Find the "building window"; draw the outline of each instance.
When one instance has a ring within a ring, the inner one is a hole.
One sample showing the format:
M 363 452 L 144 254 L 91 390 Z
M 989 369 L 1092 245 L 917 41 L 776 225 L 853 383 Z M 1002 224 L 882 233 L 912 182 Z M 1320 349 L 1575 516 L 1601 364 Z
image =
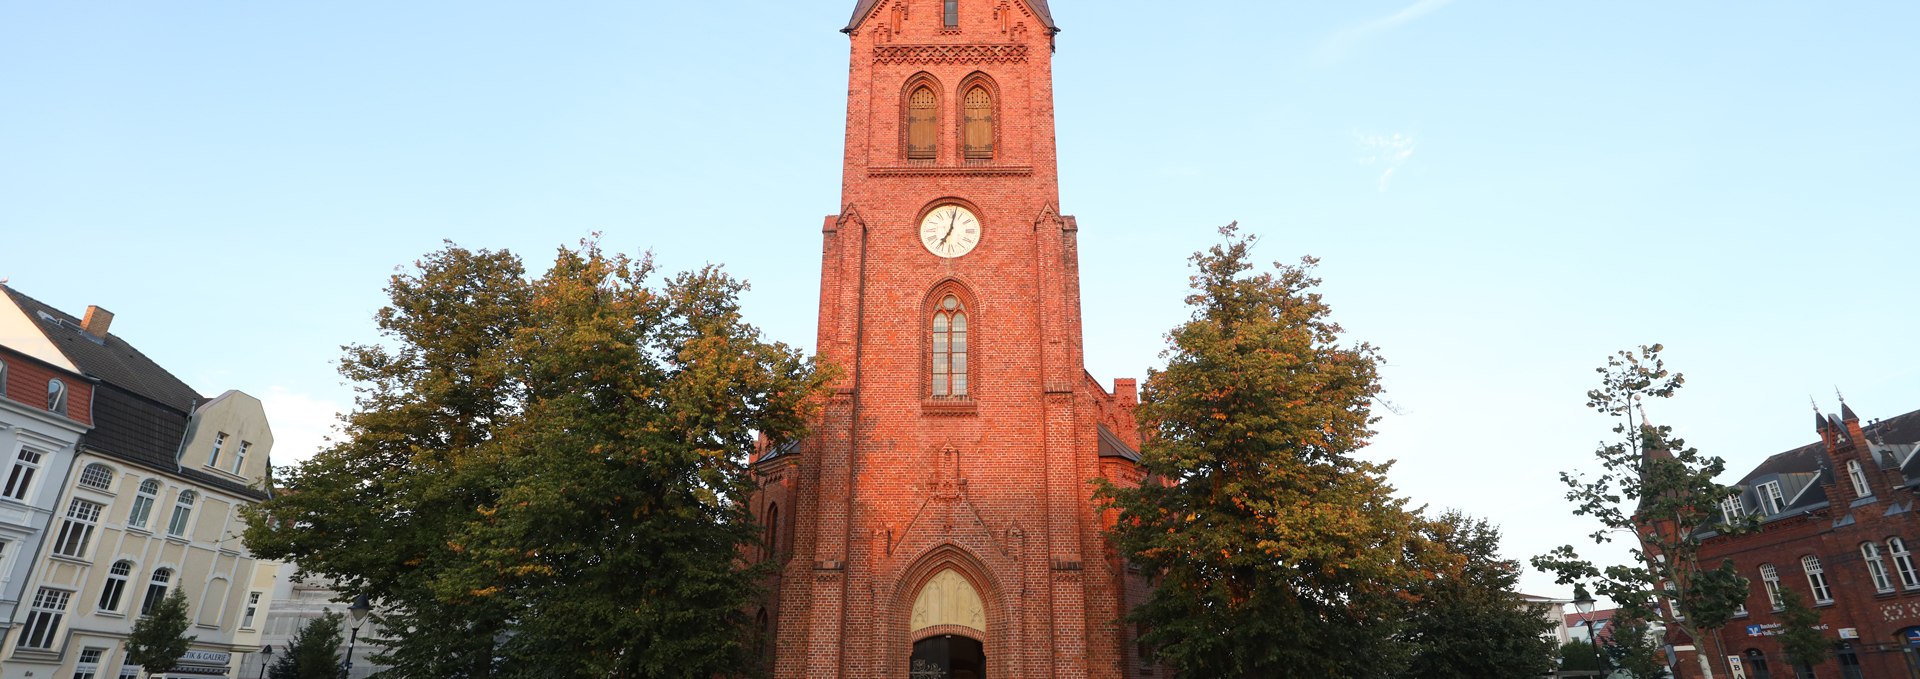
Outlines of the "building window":
M 18 648 L 47 650 L 53 647 L 66 609 L 71 596 L 71 592 L 43 587 L 39 589 L 33 601 L 17 646 Z
M 945 27 L 953 28 L 958 26 L 958 0 L 944 0 L 943 22 Z
M 25 502 L 33 480 L 44 454 L 29 448 L 21 448 L 8 475 L 4 489 L 0 489 L 0 497 Z
M 262 596 L 262 592 L 250 592 L 246 606 L 244 610 L 243 617 L 239 627 L 243 630 L 250 630 L 253 628 L 259 605 Z
M 111 567 L 104 586 L 98 605 L 99 611 L 118 612 L 120 608 L 127 581 L 133 569 L 133 562 L 125 560 L 121 560 L 114 563 Z
M 182 490 L 178 496 L 167 531 L 170 536 L 186 537 L 190 529 L 191 513 L 198 494 L 191 490 Z
M 103 491 L 109 490 L 114 473 L 112 468 L 106 465 L 98 463 L 93 463 L 84 468 L 79 478 L 79 485 L 86 488 Z
M 149 586 L 142 603 L 140 615 L 150 615 L 166 597 L 169 583 L 173 572 L 166 568 L 160 568 L 153 572 Z
M 1915 568 L 1911 555 L 1900 538 L 1895 537 L 1887 539 L 1887 545 L 1903 587 L 1907 589 L 1920 588 L 1920 574 L 1916 574 Z
M 1785 507 L 1785 501 L 1779 483 L 1775 481 L 1761 484 L 1757 493 L 1764 515 L 1769 516 L 1777 514 Z
M 1802 563 L 1816 604 L 1828 604 L 1834 602 L 1824 575 L 1819 559 L 1811 554 L 1802 557 Z
M 1858 460 L 1849 460 L 1847 465 L 1849 474 L 1857 497 L 1869 497 L 1873 494 L 1862 466 Z
M 107 649 L 103 648 L 85 648 L 79 654 L 73 675 L 73 679 L 95 679 L 99 668 L 99 664 Z
M 907 128 L 907 158 L 911 160 L 931 160 L 936 158 L 937 150 L 937 108 L 936 95 L 931 87 L 921 86 L 914 90 L 909 97 Z
M 1840 665 L 1843 679 L 1863 679 L 1860 663 L 1855 650 L 1849 645 L 1844 645 L 1836 654 Z
M 250 448 L 250 442 L 242 440 L 240 444 L 233 461 L 230 471 L 235 474 L 240 474 Z
M 1744 516 L 1744 511 L 1740 495 L 1736 494 L 1720 502 L 1720 509 L 1724 522 L 1730 524 L 1734 523 L 1740 518 Z
M 1877 543 L 1869 542 L 1861 544 L 1862 554 L 1877 592 L 1892 592 L 1894 588 L 1889 577 Z
M 766 548 L 769 558 L 777 558 L 779 547 L 779 510 L 777 502 L 769 505 L 766 517 Z
M 1679 607 L 1678 592 L 1675 583 L 1670 581 L 1663 583 L 1663 590 L 1665 590 L 1669 611 L 1673 620 L 1684 620 L 1684 615 Z
M 84 558 L 91 537 L 104 505 L 76 498 L 71 500 L 67 514 L 54 548 L 55 555 L 77 558 Z
M 994 120 L 992 96 L 984 86 L 975 86 L 967 92 L 964 101 L 964 126 L 965 158 L 971 160 L 991 160 L 994 156 Z
M 7 392 L 7 365 L 4 361 L 0 361 L 0 397 L 4 397 Z
M 146 529 L 161 486 L 160 481 L 153 479 L 148 479 L 140 484 L 127 521 L 130 528 Z
M 47 394 L 47 409 L 51 412 L 62 415 L 67 415 L 67 387 L 65 383 L 57 378 L 48 381 Z
M 1745 652 L 1746 660 L 1746 668 L 1753 679 L 1772 679 L 1764 652 L 1758 649 L 1749 649 Z
M 1818 679 L 1810 664 L 1803 661 L 1795 661 L 1793 663 L 1795 671 L 1796 679 Z
M 1784 606 L 1779 577 L 1776 567 L 1770 564 L 1764 564 L 1759 567 L 1772 610 L 1777 611 L 1783 610 Z
M 944 297 L 934 315 L 932 326 L 932 396 L 937 399 L 965 399 L 968 395 L 967 372 L 967 313 L 956 296 L 949 294 Z
M 206 466 L 211 467 L 216 467 L 220 454 L 228 435 L 223 432 L 217 432 Z

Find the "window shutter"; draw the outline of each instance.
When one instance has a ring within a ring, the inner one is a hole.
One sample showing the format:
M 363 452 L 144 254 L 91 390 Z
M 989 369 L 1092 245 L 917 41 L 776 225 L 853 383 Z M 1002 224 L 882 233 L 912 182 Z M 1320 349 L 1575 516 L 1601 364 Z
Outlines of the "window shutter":
M 993 107 L 991 96 L 984 87 L 975 87 L 967 93 L 965 100 L 965 157 L 971 160 L 992 159 L 994 154 L 994 140 Z
M 936 110 L 934 94 L 930 88 L 922 87 L 915 90 L 910 97 L 908 116 L 908 141 L 907 158 L 917 160 L 930 160 L 936 157 Z

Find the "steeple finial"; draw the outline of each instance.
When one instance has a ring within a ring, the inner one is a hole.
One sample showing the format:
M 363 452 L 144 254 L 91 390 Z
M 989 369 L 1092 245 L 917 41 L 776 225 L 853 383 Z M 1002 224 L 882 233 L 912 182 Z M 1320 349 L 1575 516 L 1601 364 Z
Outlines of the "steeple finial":
M 1821 413 L 1817 403 L 1817 400 L 1810 396 L 1809 399 L 1816 417 L 1816 431 L 1822 432 L 1826 431 L 1828 426 L 1826 419 Z

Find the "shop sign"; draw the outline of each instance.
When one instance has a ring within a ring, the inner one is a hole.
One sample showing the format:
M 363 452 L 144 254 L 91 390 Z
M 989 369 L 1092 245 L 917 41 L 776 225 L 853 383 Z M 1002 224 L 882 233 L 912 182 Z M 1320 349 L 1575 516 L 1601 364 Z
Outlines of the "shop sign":
M 1727 659 L 1732 675 L 1733 679 L 1747 679 L 1747 677 L 1741 657 L 1737 655 L 1729 655 Z
M 1907 645 L 1911 647 L 1920 647 L 1920 627 L 1909 627 L 1902 631 L 1902 635 Z
M 1838 633 L 1840 639 L 1859 639 L 1860 637 L 1857 628 L 1841 628 Z
M 226 652 L 219 652 L 188 650 L 180 659 L 181 661 L 202 664 L 225 665 L 230 662 L 231 654 Z
M 1750 637 L 1773 636 L 1777 635 L 1781 627 L 1780 623 L 1750 624 L 1746 628 Z M 1831 629 L 1829 624 L 1821 624 L 1810 628 L 1821 631 L 1825 631 Z

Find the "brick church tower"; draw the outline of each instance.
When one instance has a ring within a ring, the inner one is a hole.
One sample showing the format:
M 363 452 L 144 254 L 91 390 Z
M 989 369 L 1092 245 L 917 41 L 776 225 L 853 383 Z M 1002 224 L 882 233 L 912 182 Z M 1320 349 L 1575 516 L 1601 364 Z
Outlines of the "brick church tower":
M 851 60 L 841 212 L 825 219 L 818 342 L 820 356 L 845 370 L 809 439 L 758 453 L 753 468 L 766 486 L 751 502 L 765 525 L 778 570 L 766 608 L 758 612 L 769 664 L 778 679 L 938 679 L 1115 678 L 1149 674 L 1120 618 L 1146 589 L 1113 555 L 1100 533 L 1108 520 L 1092 504 L 1092 478 L 1138 483 L 1135 381 L 1122 378 L 1110 394 L 1083 369 L 1075 219 L 1059 214 L 1051 78 L 1055 26 L 1045 0 L 859 0 L 850 24 Z

